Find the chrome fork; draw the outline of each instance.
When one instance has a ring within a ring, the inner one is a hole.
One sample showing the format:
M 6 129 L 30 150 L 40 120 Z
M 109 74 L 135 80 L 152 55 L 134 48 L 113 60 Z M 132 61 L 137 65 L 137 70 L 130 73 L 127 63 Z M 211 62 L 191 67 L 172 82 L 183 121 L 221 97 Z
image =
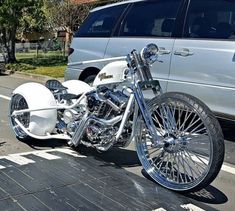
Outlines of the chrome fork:
M 139 84 L 140 83 L 137 83 L 132 87 L 135 99 L 138 105 L 145 122 L 146 126 L 149 131 L 150 135 L 152 136 L 152 140 L 151 141 L 154 147 L 160 144 L 160 137 L 157 133 L 155 127 L 150 113 L 146 104 L 145 99 L 143 95 L 142 90 Z

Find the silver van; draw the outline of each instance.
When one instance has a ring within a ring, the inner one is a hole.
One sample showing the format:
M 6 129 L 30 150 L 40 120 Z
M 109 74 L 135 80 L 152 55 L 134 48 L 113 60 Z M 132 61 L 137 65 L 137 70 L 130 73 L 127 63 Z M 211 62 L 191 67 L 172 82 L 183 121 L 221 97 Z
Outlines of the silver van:
M 70 48 L 69 63 L 74 62 L 126 55 L 131 49 L 139 50 L 148 43 L 155 43 L 160 49 L 159 62 L 153 65 L 152 70 L 153 76 L 159 80 L 164 91 L 178 91 L 188 93 L 200 99 L 205 103 L 221 118 L 235 119 L 235 1 L 227 0 L 130 0 L 93 9 L 87 18 L 75 34 Z M 65 75 L 65 80 L 74 79 L 79 79 L 90 83 L 106 63 L 93 63 L 88 65 L 68 66 Z

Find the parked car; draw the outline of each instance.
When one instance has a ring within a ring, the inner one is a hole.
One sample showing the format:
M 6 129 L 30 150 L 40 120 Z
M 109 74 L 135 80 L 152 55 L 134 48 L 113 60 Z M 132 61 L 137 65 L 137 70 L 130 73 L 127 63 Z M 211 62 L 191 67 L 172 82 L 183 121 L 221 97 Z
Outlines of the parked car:
M 208 105 L 219 117 L 232 119 L 235 120 L 235 1 L 227 0 L 160 0 L 156 1 L 144 0 L 131 0 L 97 8 L 91 11 L 88 17 L 80 27 L 74 36 L 71 46 L 69 58 L 69 63 L 87 60 L 105 58 L 126 55 L 132 49 L 140 50 L 144 46 L 149 43 L 156 43 L 160 49 L 159 62 L 153 65 L 152 70 L 153 76 L 159 80 L 164 91 L 178 91 L 188 93 L 200 99 Z M 103 62 L 83 65 L 72 66 L 68 65 L 65 75 L 65 80 L 74 79 L 79 79 L 88 82 L 92 82 L 98 73 L 107 63 Z

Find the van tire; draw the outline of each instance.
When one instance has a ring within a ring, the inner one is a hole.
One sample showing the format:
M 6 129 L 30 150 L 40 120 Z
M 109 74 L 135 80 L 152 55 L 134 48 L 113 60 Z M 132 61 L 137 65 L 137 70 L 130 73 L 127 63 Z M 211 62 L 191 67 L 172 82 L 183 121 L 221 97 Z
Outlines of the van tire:
M 84 79 L 84 83 L 85 82 L 90 85 L 92 85 L 95 79 L 96 75 L 91 75 L 87 77 Z

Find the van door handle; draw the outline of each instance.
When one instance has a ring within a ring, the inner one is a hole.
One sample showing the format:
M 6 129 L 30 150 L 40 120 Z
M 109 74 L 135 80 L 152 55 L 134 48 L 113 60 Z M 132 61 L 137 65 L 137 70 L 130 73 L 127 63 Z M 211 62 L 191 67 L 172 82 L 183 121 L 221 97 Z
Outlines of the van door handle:
M 182 57 L 191 56 L 194 54 L 194 53 L 188 49 L 186 48 L 184 48 L 178 51 L 176 51 L 175 50 L 174 55 L 184 56 Z
M 172 52 L 169 50 L 167 50 L 163 47 L 159 47 L 159 54 L 162 55 L 166 54 L 170 54 Z

